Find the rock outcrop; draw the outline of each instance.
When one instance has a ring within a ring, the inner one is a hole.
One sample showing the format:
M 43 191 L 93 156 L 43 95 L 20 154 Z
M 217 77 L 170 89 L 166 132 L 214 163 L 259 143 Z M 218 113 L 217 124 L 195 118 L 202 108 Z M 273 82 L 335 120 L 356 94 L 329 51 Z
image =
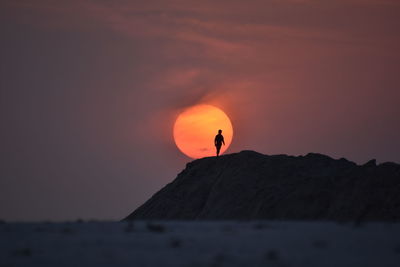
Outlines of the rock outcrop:
M 265 155 L 252 151 L 243 151 L 239 153 L 199 159 L 189 163 L 173 182 L 168 184 L 132 213 L 126 219 L 210 220 L 219 219 L 237 219 L 241 220 L 262 219 L 317 220 L 338 220 L 342 221 L 355 220 L 400 221 L 400 165 L 393 163 L 376 164 L 374 159 L 363 165 L 358 165 L 345 159 L 336 160 L 324 155 L 312 153 L 298 157 L 283 155 Z

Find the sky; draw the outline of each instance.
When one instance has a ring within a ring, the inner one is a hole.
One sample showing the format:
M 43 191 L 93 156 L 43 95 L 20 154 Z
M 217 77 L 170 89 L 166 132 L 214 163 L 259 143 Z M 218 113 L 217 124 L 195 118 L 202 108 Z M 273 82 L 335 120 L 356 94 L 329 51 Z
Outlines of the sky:
M 44 0 L 26 1 L 2 0 L 0 4 L 0 148 L 0 219 L 9 221 L 113 220 L 122 219 L 174 178 L 191 161 L 176 148 L 172 135 L 173 124 L 179 113 L 186 108 L 199 103 L 215 105 L 225 111 L 231 119 L 234 130 L 233 140 L 227 154 L 251 149 L 264 154 L 304 155 L 310 152 L 323 153 L 335 158 L 344 157 L 359 164 L 371 160 L 400 162 L 400 34 L 400 3 L 395 0 L 344 0 L 332 1 L 298 0 L 144 1 L 79 0 L 57 1 Z

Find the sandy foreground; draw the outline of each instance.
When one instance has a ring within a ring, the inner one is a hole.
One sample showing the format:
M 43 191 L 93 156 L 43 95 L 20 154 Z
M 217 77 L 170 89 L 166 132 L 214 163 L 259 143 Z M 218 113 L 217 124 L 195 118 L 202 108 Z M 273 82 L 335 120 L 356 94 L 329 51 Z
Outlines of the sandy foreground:
M 210 222 L 136 221 L 131 223 L 125 222 L 26 223 L 0 223 L 0 267 L 25 266 L 179 266 L 340 266 L 400 266 L 400 224 L 380 223 L 372 223 L 357 225 L 349 223 L 319 222 L 284 222 L 270 221 L 244 222 L 226 221 Z

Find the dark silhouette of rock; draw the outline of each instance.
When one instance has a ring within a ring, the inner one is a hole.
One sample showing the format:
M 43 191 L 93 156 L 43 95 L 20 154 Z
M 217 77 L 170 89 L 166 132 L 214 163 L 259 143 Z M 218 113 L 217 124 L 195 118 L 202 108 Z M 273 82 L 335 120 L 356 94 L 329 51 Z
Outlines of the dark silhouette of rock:
M 174 181 L 168 184 L 132 213 L 125 219 L 168 219 L 172 220 L 185 219 L 189 220 L 228 219 L 279 219 L 359 221 L 369 220 L 400 221 L 400 165 L 393 163 L 385 163 L 377 165 L 374 160 L 362 165 L 358 165 L 343 158 L 336 160 L 321 154 L 310 153 L 305 156 L 265 155 L 252 151 L 243 151 L 239 153 L 200 159 L 190 162 Z
M 377 160 L 373 159 L 369 161 L 362 166 L 366 167 L 376 167 L 376 161 Z

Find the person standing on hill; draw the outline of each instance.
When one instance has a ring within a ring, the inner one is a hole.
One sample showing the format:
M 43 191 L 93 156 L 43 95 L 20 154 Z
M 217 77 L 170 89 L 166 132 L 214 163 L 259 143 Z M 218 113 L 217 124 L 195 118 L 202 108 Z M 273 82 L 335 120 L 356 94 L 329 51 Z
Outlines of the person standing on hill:
M 214 143 L 216 147 L 216 153 L 218 157 L 219 155 L 220 149 L 223 143 L 225 146 L 224 138 L 222 134 L 221 135 L 222 131 L 223 130 L 218 130 L 218 133 L 215 137 Z

